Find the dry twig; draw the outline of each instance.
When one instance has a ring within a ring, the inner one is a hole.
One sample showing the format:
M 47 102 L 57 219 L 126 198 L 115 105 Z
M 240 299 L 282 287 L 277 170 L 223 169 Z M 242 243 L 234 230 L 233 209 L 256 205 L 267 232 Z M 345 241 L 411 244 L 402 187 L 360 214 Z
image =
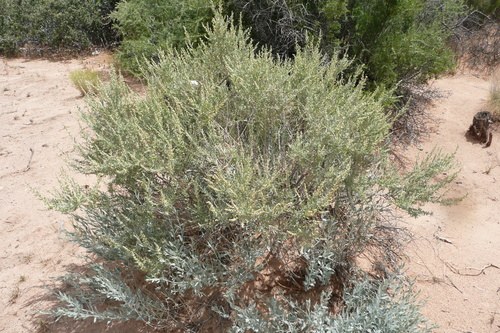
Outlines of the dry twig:
M 448 275 L 445 275 L 445 276 L 451 285 L 453 287 L 461 293 L 463 294 L 463 291 L 456 286 L 453 282 Z
M 34 150 L 35 149 L 31 148 L 30 149 L 31 154 L 27 165 L 25 169 L 22 170 L 22 172 L 26 172 L 31 169 L 30 168 L 31 162 L 34 154 Z
M 483 267 L 481 269 L 470 267 L 465 268 L 468 270 L 476 270 L 480 272 L 476 273 L 463 273 L 458 269 L 451 264 L 447 262 L 444 262 L 449 269 L 454 273 L 458 275 L 465 276 L 478 276 L 482 274 L 484 274 L 485 270 L 489 268 L 493 268 L 500 269 L 500 267 L 497 266 L 493 264 L 488 264 Z
M 453 244 L 454 243 L 449 240 L 436 234 L 434 234 L 434 237 L 438 240 L 449 244 Z

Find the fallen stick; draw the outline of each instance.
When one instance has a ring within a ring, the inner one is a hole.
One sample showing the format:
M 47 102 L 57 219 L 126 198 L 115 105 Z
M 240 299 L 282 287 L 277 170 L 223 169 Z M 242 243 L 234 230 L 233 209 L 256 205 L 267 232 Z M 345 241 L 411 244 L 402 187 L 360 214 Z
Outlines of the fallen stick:
M 477 270 L 480 272 L 476 273 L 463 273 L 459 271 L 459 270 L 449 263 L 445 262 L 446 266 L 454 273 L 458 275 L 465 276 L 478 276 L 482 274 L 484 274 L 485 270 L 489 268 L 493 268 L 500 269 L 500 267 L 497 266 L 493 264 L 489 264 L 480 269 L 471 267 L 467 267 L 466 269 L 471 270 Z
M 435 234 L 434 233 L 434 237 L 438 240 L 449 244 L 453 244 L 454 243 L 449 240 L 443 237 L 439 236 Z
M 31 154 L 27 165 L 25 169 L 22 170 L 22 172 L 26 172 L 31 169 L 30 168 L 31 162 L 34 154 L 34 150 L 35 149 L 31 148 L 30 149 Z
M 463 291 L 458 288 L 449 277 L 450 276 L 446 275 L 445 276 L 450 283 L 452 287 L 453 287 L 461 293 L 463 294 Z

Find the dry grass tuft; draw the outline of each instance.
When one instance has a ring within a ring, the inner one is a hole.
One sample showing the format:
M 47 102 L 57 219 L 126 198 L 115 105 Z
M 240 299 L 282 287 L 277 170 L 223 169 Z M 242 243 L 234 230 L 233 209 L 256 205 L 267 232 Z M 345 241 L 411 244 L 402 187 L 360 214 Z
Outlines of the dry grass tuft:
M 495 120 L 500 120 L 500 67 L 498 67 L 492 74 L 490 91 L 489 102 L 489 107 L 491 111 L 494 116 Z
M 76 70 L 70 73 L 70 79 L 77 89 L 79 89 L 83 96 L 95 92 L 101 81 L 98 73 L 99 72 L 87 69 L 81 70 Z
M 15 304 L 20 295 L 20 289 L 18 284 L 16 284 L 16 285 L 9 296 L 8 304 L 10 305 Z

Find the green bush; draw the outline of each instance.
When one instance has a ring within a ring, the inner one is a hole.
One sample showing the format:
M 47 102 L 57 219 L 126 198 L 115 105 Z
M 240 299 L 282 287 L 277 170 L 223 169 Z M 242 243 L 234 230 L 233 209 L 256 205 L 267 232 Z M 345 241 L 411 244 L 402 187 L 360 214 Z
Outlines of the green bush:
M 64 49 L 75 51 L 85 50 L 92 45 L 109 45 L 117 39 L 110 27 L 111 22 L 108 17 L 117 0 L 99 0 L 95 1 L 87 0 L 83 1 L 79 0 L 0 0 L 0 7 L 2 11 L 0 15 L 0 54 L 13 55 L 18 54 L 23 47 L 27 47 L 29 52 L 55 52 Z
M 467 3 L 470 7 L 478 10 L 485 14 L 498 18 L 500 17 L 500 0 L 467 0 Z
M 195 42 L 203 33 L 203 24 L 208 22 L 212 16 L 212 8 L 209 1 L 201 0 L 185 0 L 181 1 L 167 0 L 122 0 L 111 15 L 116 22 L 115 27 L 123 39 L 117 55 L 119 63 L 123 68 L 135 74 L 139 74 L 141 62 L 158 59 L 159 50 L 172 46 L 177 47 L 184 47 L 189 42 Z
M 0 54 L 12 56 L 18 53 L 20 45 L 24 44 L 24 33 L 22 32 L 28 24 L 27 15 L 23 12 L 22 7 L 19 3 L 9 0 L 0 0 L 0 7 L 2 10 L 0 13 Z
M 392 87 L 402 81 L 409 81 L 424 82 L 430 77 L 450 69 L 454 66 L 454 57 L 452 51 L 446 45 L 447 39 L 451 34 L 458 18 L 465 14 L 465 7 L 461 1 L 449 0 L 432 1 L 414 0 L 391 1 L 383 0 L 356 0 L 352 12 L 356 27 L 354 35 L 348 37 L 353 40 L 353 52 L 366 66 L 367 74 L 375 82 Z
M 311 42 L 297 50 L 294 61 L 277 62 L 267 49 L 257 53 L 247 35 L 217 14 L 200 46 L 177 51 L 169 47 L 143 74 L 149 85 L 145 96 L 135 94 L 116 76 L 89 102 L 90 112 L 84 115 L 89 128 L 76 165 L 79 171 L 96 176 L 108 184 L 106 192 L 98 182 L 94 187 L 80 187 L 72 181 L 63 182 L 59 195 L 50 202 L 52 207 L 74 215 L 73 239 L 91 252 L 102 264 L 95 266 L 92 275 L 71 278 L 77 287 L 74 294 L 60 294 L 67 307 L 58 310 L 56 315 L 107 320 L 142 320 L 156 327 L 167 326 L 171 329 L 203 331 L 214 317 L 219 329 L 232 327 L 238 332 L 239 323 L 260 319 L 273 303 L 278 311 L 274 319 L 278 324 L 290 315 L 315 317 L 315 327 L 333 323 L 339 326 L 383 331 L 390 317 L 393 327 L 417 327 L 401 323 L 414 320 L 407 316 L 408 308 L 382 295 L 386 287 L 375 293 L 368 283 L 358 292 L 371 301 L 383 297 L 387 311 L 374 311 L 363 316 L 356 315 L 357 308 L 377 307 L 377 303 L 358 304 L 356 295 L 347 304 L 345 315 L 335 318 L 324 308 L 342 304 L 344 289 L 354 275 L 354 258 L 370 244 L 375 246 L 376 229 L 392 203 L 414 214 L 422 213 L 418 205 L 428 201 L 441 201 L 437 193 L 453 176 L 431 181 L 450 168 L 450 156 L 432 156 L 420 163 L 409 173 L 402 175 L 391 166 L 386 145 L 390 124 L 384 112 L 385 95 L 366 93 L 361 74 L 347 75 L 345 71 L 352 63 L 335 55 L 329 63 Z M 315 295 L 325 295 L 315 311 L 311 310 Z
M 392 88 L 401 81 L 411 80 L 422 82 L 434 75 L 450 69 L 454 64 L 453 52 L 447 47 L 447 39 L 451 34 L 458 18 L 466 14 L 465 6 L 462 0 L 403 0 L 399 1 L 379 0 L 362 0 L 274 1 L 270 0 L 255 2 L 235 0 L 225 0 L 228 9 L 242 15 L 244 27 L 251 28 L 252 37 L 257 44 L 271 47 L 274 53 L 282 57 L 293 57 L 296 44 L 303 46 L 308 34 L 322 41 L 321 46 L 323 51 L 333 54 L 338 47 L 348 50 L 350 55 L 358 60 L 358 64 L 363 64 L 370 81 L 378 85 L 383 84 Z

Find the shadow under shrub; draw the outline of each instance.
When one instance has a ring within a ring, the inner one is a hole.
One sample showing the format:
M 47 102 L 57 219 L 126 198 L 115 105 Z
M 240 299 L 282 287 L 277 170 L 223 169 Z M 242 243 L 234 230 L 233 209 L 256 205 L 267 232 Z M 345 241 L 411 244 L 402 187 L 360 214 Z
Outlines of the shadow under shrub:
M 256 52 L 247 34 L 217 14 L 200 46 L 178 51 L 169 48 L 143 71 L 149 88 L 145 96 L 136 95 L 116 76 L 89 101 L 90 112 L 84 115 L 89 128 L 76 167 L 81 173 L 97 175 L 108 183 L 107 192 L 100 186 L 82 188 L 69 179 L 62 183 L 59 194 L 49 202 L 52 207 L 72 215 L 74 219 L 73 239 L 87 249 L 103 264 L 96 265 L 93 275 L 72 277 L 78 287 L 75 294 L 61 294 L 60 298 L 66 305 L 55 312 L 59 316 L 108 320 L 142 320 L 155 327 L 168 327 L 168 331 L 207 331 L 211 329 L 241 331 L 263 329 L 297 332 L 311 330 L 350 327 L 352 332 L 376 329 L 386 332 L 425 331 L 412 303 L 401 303 L 387 292 L 393 284 L 356 283 L 355 257 L 365 250 L 391 208 L 396 205 L 416 215 L 422 212 L 418 205 L 428 201 L 440 202 L 438 192 L 453 176 L 432 181 L 451 167 L 450 156 L 433 155 L 418 164 L 409 174 L 402 175 L 390 164 L 386 145 L 391 125 L 384 112 L 385 95 L 364 92 L 362 75 L 344 75 L 351 62 L 336 56 L 327 62 L 316 46 L 309 44 L 297 52 L 294 61 L 277 62 L 269 51 Z M 358 292 L 373 300 L 381 296 L 393 311 L 375 311 L 356 317 Z M 343 296 L 352 290 L 352 302 Z M 385 324 L 396 328 L 387 331 Z

